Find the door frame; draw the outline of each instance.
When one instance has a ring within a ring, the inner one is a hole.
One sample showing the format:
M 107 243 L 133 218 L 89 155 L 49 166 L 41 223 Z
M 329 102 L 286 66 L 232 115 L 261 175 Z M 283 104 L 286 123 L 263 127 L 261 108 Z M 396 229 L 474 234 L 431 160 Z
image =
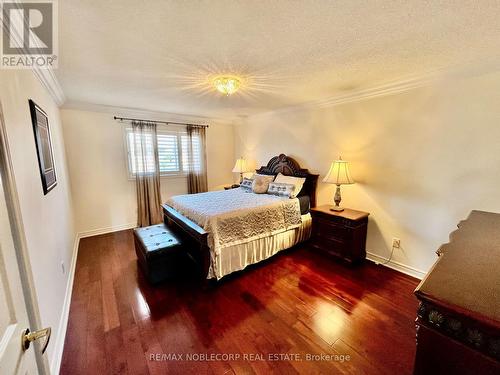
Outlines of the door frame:
M 2 179 L 9 218 L 21 281 L 31 332 L 42 328 L 40 313 L 28 250 L 19 202 L 17 189 L 11 159 L 6 129 L 2 104 L 0 100 L 0 172 Z M 38 339 L 34 342 L 35 358 L 39 374 L 46 375 L 50 374 L 49 366 L 47 356 L 42 355 L 41 350 L 41 345 Z M 21 343 L 21 336 L 19 340 Z

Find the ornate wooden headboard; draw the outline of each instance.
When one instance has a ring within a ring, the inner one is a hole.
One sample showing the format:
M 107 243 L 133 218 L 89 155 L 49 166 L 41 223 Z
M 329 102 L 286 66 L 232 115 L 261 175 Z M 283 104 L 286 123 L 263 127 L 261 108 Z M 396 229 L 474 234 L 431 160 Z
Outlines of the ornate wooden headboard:
M 276 175 L 281 172 L 283 175 L 299 177 L 305 177 L 306 179 L 302 189 L 298 196 L 306 195 L 310 197 L 310 203 L 311 207 L 316 207 L 316 192 L 317 182 L 319 175 L 309 173 L 309 171 L 300 167 L 298 163 L 292 158 L 283 154 L 279 154 L 281 155 L 271 158 L 266 166 L 262 166 L 256 170 L 256 173 L 270 175 Z

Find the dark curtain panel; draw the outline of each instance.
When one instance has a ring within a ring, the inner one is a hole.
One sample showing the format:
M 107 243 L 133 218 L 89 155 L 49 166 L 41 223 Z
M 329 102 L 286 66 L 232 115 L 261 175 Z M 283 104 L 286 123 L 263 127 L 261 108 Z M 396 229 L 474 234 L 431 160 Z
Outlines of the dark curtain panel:
M 187 129 L 188 139 L 187 150 L 188 182 L 188 193 L 199 193 L 208 191 L 206 164 L 206 127 L 188 125 Z
M 132 123 L 134 136 L 133 149 L 134 159 L 133 159 L 136 183 L 137 204 L 138 216 L 138 226 L 142 227 L 160 223 L 162 220 L 161 203 L 160 180 L 160 174 L 158 158 L 157 136 L 156 123 L 140 122 L 133 121 Z

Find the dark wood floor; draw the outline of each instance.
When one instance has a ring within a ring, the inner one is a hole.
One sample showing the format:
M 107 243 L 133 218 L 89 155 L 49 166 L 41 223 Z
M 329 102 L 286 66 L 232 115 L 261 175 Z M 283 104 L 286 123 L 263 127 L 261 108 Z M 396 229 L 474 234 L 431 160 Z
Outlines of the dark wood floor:
M 80 245 L 61 374 L 270 374 L 274 373 L 289 374 L 411 374 L 415 351 L 415 319 L 417 304 L 412 293 L 417 284 L 417 280 L 386 268 L 369 263 L 353 269 L 331 260 L 304 245 L 276 256 L 267 261 L 231 276 L 214 287 L 203 291 L 198 281 L 188 278 L 151 288 L 138 271 L 131 230 L 82 239 Z M 186 353 L 211 354 L 255 355 L 254 360 L 186 361 Z M 318 355 L 325 354 L 350 355 L 350 361 L 307 360 L 307 354 Z M 183 360 L 156 361 L 150 359 L 151 354 L 184 354 Z M 301 360 L 279 360 L 286 355 L 296 355 Z

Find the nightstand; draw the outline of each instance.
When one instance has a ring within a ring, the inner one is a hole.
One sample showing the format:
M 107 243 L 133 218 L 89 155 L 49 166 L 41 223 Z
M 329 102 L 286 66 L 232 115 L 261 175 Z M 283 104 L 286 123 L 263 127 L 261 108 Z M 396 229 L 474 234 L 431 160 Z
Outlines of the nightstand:
M 369 213 L 348 209 L 347 208 L 340 212 L 330 211 L 331 205 L 324 205 L 310 209 L 312 217 L 312 232 L 311 243 L 314 247 L 324 251 L 334 256 L 345 260 L 351 263 L 360 262 L 366 258 L 366 240 L 368 219 Z
M 224 186 L 224 189 L 227 190 L 228 190 L 240 187 L 240 185 L 238 184 L 234 184 L 230 186 Z

